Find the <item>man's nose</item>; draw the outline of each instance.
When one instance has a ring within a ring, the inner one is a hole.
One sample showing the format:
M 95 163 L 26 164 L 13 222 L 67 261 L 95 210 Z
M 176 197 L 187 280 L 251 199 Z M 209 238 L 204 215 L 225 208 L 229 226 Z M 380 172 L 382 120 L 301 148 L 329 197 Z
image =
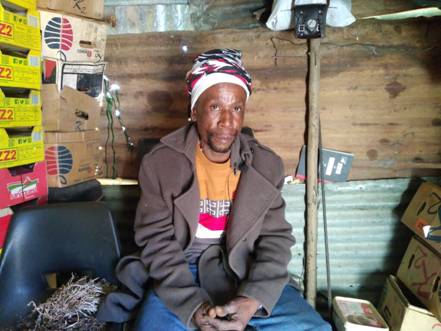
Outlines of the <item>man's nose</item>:
M 220 121 L 220 125 L 224 127 L 231 127 L 233 124 L 233 116 L 230 109 L 223 109 L 221 112 Z

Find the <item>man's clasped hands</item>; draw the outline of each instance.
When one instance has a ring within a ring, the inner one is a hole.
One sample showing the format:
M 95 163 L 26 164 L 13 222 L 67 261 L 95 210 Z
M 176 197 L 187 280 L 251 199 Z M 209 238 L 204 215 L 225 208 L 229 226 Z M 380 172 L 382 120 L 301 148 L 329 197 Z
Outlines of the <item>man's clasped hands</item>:
M 200 331 L 241 331 L 245 329 L 248 323 L 260 306 L 260 304 L 256 299 L 240 296 L 233 299 L 224 305 L 218 306 L 212 306 L 208 303 L 202 304 L 197 310 L 193 316 L 193 321 Z

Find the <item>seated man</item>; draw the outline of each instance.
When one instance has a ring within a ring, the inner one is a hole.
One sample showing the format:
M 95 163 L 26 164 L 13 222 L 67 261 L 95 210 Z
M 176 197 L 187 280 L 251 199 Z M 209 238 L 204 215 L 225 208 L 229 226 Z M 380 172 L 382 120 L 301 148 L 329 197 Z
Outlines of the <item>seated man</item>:
M 282 161 L 275 153 L 250 136 L 240 133 L 244 118 L 246 103 L 251 94 L 251 78 L 242 65 L 240 51 L 219 48 L 205 53 L 196 58 L 192 69 L 187 75 L 188 92 L 191 97 L 191 123 L 163 138 L 160 144 L 144 157 L 140 170 L 139 180 L 142 191 L 135 222 L 135 241 L 141 249 L 140 258 L 148 273 L 152 286 L 141 306 L 135 326 L 136 330 L 157 331 L 186 330 L 196 328 L 202 330 L 243 330 L 249 325 L 258 330 L 331 330 L 330 326 L 307 304 L 288 276 L 287 265 L 291 257 L 290 249 L 294 242 L 289 223 L 284 218 L 284 202 L 281 195 L 284 173 Z

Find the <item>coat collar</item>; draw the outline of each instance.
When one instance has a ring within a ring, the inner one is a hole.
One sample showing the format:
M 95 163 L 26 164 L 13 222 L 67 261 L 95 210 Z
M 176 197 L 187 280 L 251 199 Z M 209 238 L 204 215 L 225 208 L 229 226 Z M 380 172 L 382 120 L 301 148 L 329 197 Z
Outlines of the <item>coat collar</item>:
M 162 138 L 161 142 L 171 148 L 181 153 L 185 154 L 188 159 L 194 164 L 195 160 L 195 150 L 197 147 L 199 139 L 195 123 L 190 123 L 185 126 L 177 130 Z M 235 169 L 243 170 L 251 165 L 252 159 L 252 153 L 249 144 L 250 141 L 255 139 L 243 134 L 240 134 L 235 140 L 231 148 L 230 163 L 232 169 L 237 170 Z

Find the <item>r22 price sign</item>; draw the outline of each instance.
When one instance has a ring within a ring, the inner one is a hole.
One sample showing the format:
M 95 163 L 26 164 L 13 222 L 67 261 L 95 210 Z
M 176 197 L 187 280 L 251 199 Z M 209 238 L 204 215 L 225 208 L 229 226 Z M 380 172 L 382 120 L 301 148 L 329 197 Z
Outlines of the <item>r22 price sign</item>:
M 12 80 L 14 79 L 13 70 L 11 67 L 4 66 L 0 66 L 0 79 Z
M 2 122 L 13 121 L 14 119 L 14 110 L 11 108 L 0 108 L 0 126 Z
M 0 163 L 14 161 L 17 159 L 17 151 L 14 149 L 6 149 L 4 150 L 0 150 Z
M 13 26 L 5 22 L 0 22 L 0 35 L 4 37 L 11 38 L 13 38 L 14 34 L 13 33 Z

